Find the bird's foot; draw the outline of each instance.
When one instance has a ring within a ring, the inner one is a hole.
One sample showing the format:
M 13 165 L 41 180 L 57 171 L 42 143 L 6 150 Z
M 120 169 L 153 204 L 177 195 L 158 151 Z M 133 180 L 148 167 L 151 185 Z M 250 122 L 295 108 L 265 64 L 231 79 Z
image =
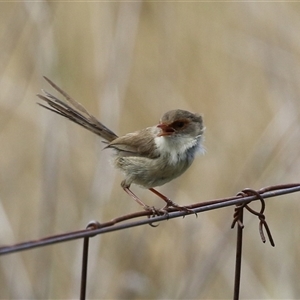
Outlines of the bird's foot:
M 181 206 L 172 201 L 173 200 L 167 199 L 167 203 L 166 205 L 162 210 L 166 211 L 166 208 L 171 207 L 172 207 L 178 210 L 178 211 L 182 211 L 187 213 L 185 214 L 192 214 L 192 213 L 196 215 L 196 217 L 198 217 L 197 213 L 193 210 L 189 208 L 188 208 L 185 206 Z
M 163 208 L 162 209 L 158 209 L 153 206 L 150 206 L 146 205 L 145 204 L 144 209 L 147 211 L 152 213 L 149 216 L 148 214 L 148 218 L 152 218 L 158 216 L 167 216 L 167 220 L 169 215 L 168 211 Z M 154 225 L 152 221 L 151 223 L 148 224 L 152 227 L 156 227 L 160 224 Z
M 192 214 L 192 213 L 196 215 L 197 218 L 197 214 L 195 211 L 184 206 L 180 206 L 175 203 L 167 197 L 159 192 L 155 189 L 154 188 L 150 188 L 148 189 L 159 197 L 166 202 L 166 205 L 160 210 L 163 211 L 168 212 L 167 208 L 172 207 L 178 210 L 179 211 L 183 211 L 187 213 L 185 214 Z
M 164 208 L 160 209 L 158 209 L 153 206 L 151 206 L 145 205 L 144 208 L 146 211 L 151 212 L 151 216 L 150 214 L 149 217 L 162 216 L 168 215 L 168 211 Z

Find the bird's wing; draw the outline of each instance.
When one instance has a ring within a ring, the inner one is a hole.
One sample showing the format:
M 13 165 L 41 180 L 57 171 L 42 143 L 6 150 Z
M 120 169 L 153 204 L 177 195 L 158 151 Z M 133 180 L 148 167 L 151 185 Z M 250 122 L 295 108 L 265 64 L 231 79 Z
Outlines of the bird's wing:
M 141 156 L 151 158 L 155 158 L 159 156 L 156 145 L 155 144 L 154 139 L 157 133 L 155 132 L 157 131 L 156 127 L 151 127 L 135 132 L 127 134 L 121 137 L 117 138 L 108 144 L 107 148 L 113 148 L 118 151 L 118 155 L 125 156 Z

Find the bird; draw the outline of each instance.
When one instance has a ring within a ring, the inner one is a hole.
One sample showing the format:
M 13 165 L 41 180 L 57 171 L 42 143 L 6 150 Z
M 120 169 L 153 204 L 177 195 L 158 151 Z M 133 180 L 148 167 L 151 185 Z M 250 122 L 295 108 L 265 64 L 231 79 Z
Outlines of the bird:
M 149 211 L 154 215 L 167 214 L 167 209 L 171 207 L 187 213 L 194 213 L 194 211 L 184 206 L 180 206 L 154 188 L 162 185 L 182 175 L 191 165 L 197 153 L 204 153 L 203 140 L 204 127 L 202 115 L 179 109 L 170 110 L 163 114 L 158 124 L 150 127 L 120 136 L 117 135 L 86 110 L 83 105 L 75 100 L 48 78 L 44 76 L 45 80 L 64 97 L 66 101 L 61 100 L 44 90 L 42 90 L 43 94 L 36 94 L 42 102 L 37 104 L 80 125 L 104 139 L 105 149 L 112 149 L 114 152 L 114 166 L 123 172 L 125 178 L 121 183 L 122 189 L 147 211 Z M 132 183 L 148 189 L 155 194 L 165 202 L 165 206 L 160 209 L 145 204 L 131 189 Z

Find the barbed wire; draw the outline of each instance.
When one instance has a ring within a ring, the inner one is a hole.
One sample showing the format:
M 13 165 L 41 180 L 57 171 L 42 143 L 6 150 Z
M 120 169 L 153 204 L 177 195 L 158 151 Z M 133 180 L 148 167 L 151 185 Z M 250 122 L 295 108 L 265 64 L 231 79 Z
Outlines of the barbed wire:
M 0 255 L 4 255 L 31 249 L 55 244 L 83 238 L 92 237 L 97 235 L 139 226 L 147 224 L 152 224 L 180 217 L 184 217 L 188 215 L 194 215 L 193 212 L 197 214 L 207 211 L 226 207 L 234 205 L 238 207 L 241 205 L 248 206 L 250 202 L 283 195 L 298 192 L 300 191 L 300 183 L 293 183 L 291 184 L 284 184 L 266 187 L 260 189 L 256 191 L 250 189 L 246 189 L 234 196 L 220 199 L 216 199 L 204 202 L 196 203 L 190 205 L 186 207 L 194 211 L 191 212 L 178 211 L 174 208 L 171 207 L 167 208 L 167 214 L 156 216 L 151 215 L 151 212 L 143 211 L 124 215 L 113 219 L 104 223 L 100 223 L 97 221 L 92 221 L 88 224 L 86 229 L 69 232 L 50 236 L 35 240 L 28 241 L 12 245 L 4 246 L 0 246 Z M 271 245 L 272 243 L 272 238 L 263 213 L 246 208 L 252 213 L 258 216 L 260 220 L 260 232 L 263 242 L 265 242 L 263 231 L 263 227 L 266 229 Z M 136 219 L 143 217 L 147 217 L 147 218 L 140 220 L 128 222 L 127 221 Z M 238 226 L 242 226 L 240 222 Z M 238 223 L 238 218 L 235 219 Z

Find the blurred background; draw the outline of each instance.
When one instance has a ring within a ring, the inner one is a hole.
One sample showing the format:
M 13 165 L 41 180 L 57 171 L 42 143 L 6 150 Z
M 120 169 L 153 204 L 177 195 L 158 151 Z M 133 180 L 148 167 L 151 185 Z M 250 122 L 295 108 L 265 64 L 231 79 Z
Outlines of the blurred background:
M 84 228 L 90 220 L 104 221 L 142 209 L 119 187 L 122 177 L 109 163 L 110 151 L 102 151 L 103 145 L 97 136 L 38 106 L 36 95 L 42 88 L 56 94 L 42 76 L 47 76 L 70 94 L 111 129 L 120 135 L 156 124 L 164 111 L 179 108 L 203 114 L 206 127 L 205 136 L 206 155 L 198 157 L 192 166 L 184 175 L 159 189 L 177 203 L 183 205 L 234 195 L 245 187 L 256 189 L 266 186 L 299 181 L 300 155 L 300 4 L 296 3 L 180 2 L 119 2 L 111 3 L 89 2 L 82 3 L 42 1 L 38 3 L 24 1 L 0 3 L 0 239 L 1 246 Z M 98 236 L 91 240 L 88 276 L 87 297 L 93 299 L 232 299 L 234 270 L 236 231 L 230 229 L 234 207 L 224 209 L 164 222 L 156 228 L 145 226 Z M 299 194 L 292 194 L 267 200 L 266 217 L 276 243 L 275 248 L 260 241 L 257 217 L 245 214 L 244 246 L 241 287 L 241 298 L 278 299 L 300 299 L 300 249 Z M 82 240 L 75 241 L 4 256 L 0 259 L 0 299 L 74 299 L 79 297 Z M 132 188 L 146 204 L 158 206 L 164 205 L 155 195 L 138 187 Z

